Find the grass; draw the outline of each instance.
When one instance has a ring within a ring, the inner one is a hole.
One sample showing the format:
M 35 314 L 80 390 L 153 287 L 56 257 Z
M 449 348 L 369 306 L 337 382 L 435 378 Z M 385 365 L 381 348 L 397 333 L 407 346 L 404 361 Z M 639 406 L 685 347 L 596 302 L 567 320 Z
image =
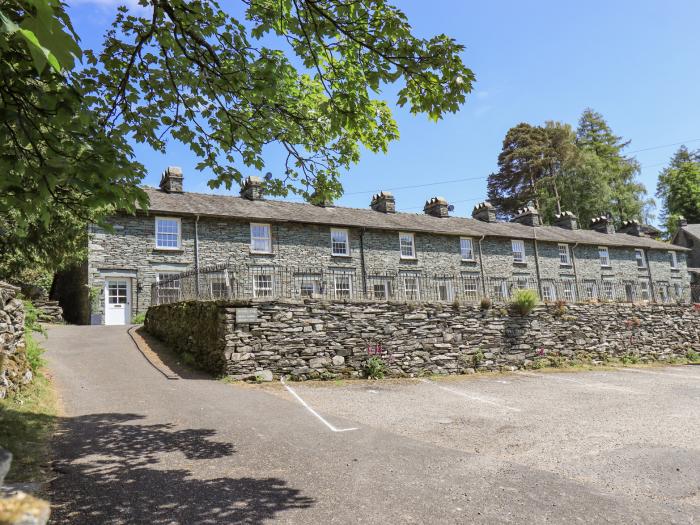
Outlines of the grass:
M 0 401 L 0 446 L 12 452 L 13 458 L 11 469 L 7 477 L 7 482 L 39 482 L 46 481 L 48 477 L 50 450 L 49 443 L 55 428 L 58 403 L 55 390 L 50 380 L 39 370 L 32 383 L 26 386 L 19 394 Z

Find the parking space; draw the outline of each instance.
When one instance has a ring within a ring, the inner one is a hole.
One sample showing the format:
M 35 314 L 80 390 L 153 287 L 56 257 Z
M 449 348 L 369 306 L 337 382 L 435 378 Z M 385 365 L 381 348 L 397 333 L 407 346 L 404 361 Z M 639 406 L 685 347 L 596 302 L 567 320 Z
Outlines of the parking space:
M 458 450 L 492 459 L 540 469 L 576 481 L 594 485 L 601 493 L 700 506 L 700 366 L 679 367 L 632 368 L 578 372 L 540 371 L 405 380 L 292 383 L 293 388 L 301 399 L 328 420 L 348 421 L 361 432 L 365 429 L 376 429 L 438 447 Z M 279 395 L 290 395 L 277 389 Z

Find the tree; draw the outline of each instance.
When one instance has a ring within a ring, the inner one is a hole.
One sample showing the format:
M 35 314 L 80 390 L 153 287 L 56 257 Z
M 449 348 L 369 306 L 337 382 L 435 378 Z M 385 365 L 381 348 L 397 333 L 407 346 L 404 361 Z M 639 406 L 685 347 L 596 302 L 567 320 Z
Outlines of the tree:
M 645 200 L 646 190 L 636 179 L 639 168 L 636 160 L 625 157 L 622 152 L 627 144 L 614 135 L 601 115 L 588 109 L 582 115 L 575 133 L 568 124 L 549 121 L 542 127 L 522 123 L 508 131 L 498 161 L 499 171 L 490 175 L 488 182 L 488 197 L 503 218 L 509 218 L 529 202 L 533 202 L 539 209 L 544 221 L 552 222 L 555 214 L 568 210 L 576 213 L 581 224 L 588 224 L 593 217 L 610 212 L 618 223 L 625 219 L 644 219 L 653 201 Z
M 534 126 L 523 123 L 509 130 L 503 143 L 503 148 L 498 160 L 499 171 L 490 175 L 488 181 L 488 197 L 501 216 L 506 218 L 511 217 L 521 208 L 532 202 L 546 218 L 552 219 L 554 214 L 562 211 L 562 200 L 561 189 L 567 184 L 563 180 L 570 171 L 577 154 L 573 133 L 570 126 L 556 122 L 548 122 L 543 126 Z
M 650 218 L 650 211 L 654 204 L 653 199 L 646 199 L 647 189 L 636 180 L 640 167 L 636 159 L 625 157 L 623 151 L 630 143 L 615 135 L 601 114 L 587 107 L 580 118 L 576 134 L 576 143 L 580 150 L 593 152 L 601 162 L 602 174 L 609 187 L 609 200 L 605 201 L 607 210 L 618 224 L 624 220 L 634 219 L 647 222 Z
M 424 113 L 436 121 L 445 113 L 458 111 L 475 78 L 459 57 L 464 48 L 443 34 L 427 39 L 415 38 L 404 14 L 384 0 L 245 0 L 245 20 L 234 17 L 212 0 L 141 0 L 151 8 L 150 16 L 135 16 L 121 9 L 99 55 L 89 53 L 90 66 L 83 75 L 93 107 L 111 129 L 126 129 L 132 138 L 162 151 L 168 138 L 187 144 L 200 160 L 197 168 L 212 170 L 211 188 L 240 182 L 246 171 L 267 169 L 262 150 L 271 143 L 281 147 L 287 157 L 265 189 L 278 196 L 293 192 L 308 198 L 335 198 L 343 193 L 339 173 L 359 160 L 361 145 L 374 152 L 386 151 L 389 142 L 399 137 L 397 127 L 387 103 L 377 97 L 383 87 L 402 80 L 396 103 L 409 106 L 412 113 Z M 263 44 L 263 37 L 291 50 L 287 53 Z
M 65 260 L 60 249 L 52 254 L 28 241 L 46 243 L 44 235 L 93 222 L 115 208 L 133 212 L 145 204 L 146 195 L 138 187 L 145 168 L 134 159 L 130 143 L 142 141 L 163 152 L 168 139 L 186 143 L 200 159 L 198 168 L 212 170 L 211 187 L 239 182 L 247 170 L 266 170 L 262 149 L 277 143 L 287 154 L 286 162 L 266 184 L 268 193 L 282 195 L 292 191 L 309 198 L 333 198 L 343 193 L 339 173 L 359 160 L 361 147 L 383 152 L 399 134 L 387 103 L 379 98 L 383 87 L 400 81 L 397 103 L 436 120 L 460 107 L 475 78 L 459 57 L 464 48 L 443 34 L 429 39 L 416 38 L 403 13 L 383 0 L 269 0 L 243 1 L 244 16 L 235 18 L 213 0 L 140 0 L 150 13 L 148 17 L 134 16 L 121 8 L 100 52 L 85 51 L 85 64 L 79 71 L 73 67 L 82 55 L 63 4 L 58 0 L 8 0 L 0 5 L 0 112 L 2 116 L 0 168 L 0 223 L 4 224 L 2 245 L 15 247 L 0 254 L 0 267 L 16 267 L 19 258 L 29 264 L 41 254 L 55 266 Z M 261 42 L 278 43 L 277 49 Z
M 661 172 L 657 185 L 656 196 L 662 201 L 662 209 L 661 216 L 669 238 L 676 232 L 678 220 L 681 216 L 687 219 L 691 223 L 700 223 L 700 151 L 690 151 L 682 145 L 672 158 L 669 165 Z

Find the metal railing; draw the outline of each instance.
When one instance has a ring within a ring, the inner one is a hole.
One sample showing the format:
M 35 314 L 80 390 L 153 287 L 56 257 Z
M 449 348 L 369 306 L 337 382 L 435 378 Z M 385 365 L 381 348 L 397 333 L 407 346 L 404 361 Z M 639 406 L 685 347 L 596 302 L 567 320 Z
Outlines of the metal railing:
M 649 302 L 664 303 L 689 302 L 691 298 L 690 288 L 679 283 L 600 280 L 544 279 L 540 282 L 531 278 L 485 278 L 473 273 L 438 274 L 414 271 L 370 269 L 364 273 L 356 268 L 328 269 L 283 267 L 274 265 L 238 266 L 218 265 L 182 273 L 154 283 L 151 289 L 151 304 L 155 305 L 188 300 L 259 299 L 294 299 L 359 300 L 414 302 L 479 303 L 485 296 L 496 302 L 507 302 L 518 289 L 533 289 L 546 302 L 564 301 L 569 302 Z

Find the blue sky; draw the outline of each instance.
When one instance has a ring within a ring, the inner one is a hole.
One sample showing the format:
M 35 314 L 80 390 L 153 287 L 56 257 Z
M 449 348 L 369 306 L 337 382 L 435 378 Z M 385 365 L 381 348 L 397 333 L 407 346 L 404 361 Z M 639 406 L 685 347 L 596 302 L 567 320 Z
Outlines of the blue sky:
M 399 210 L 420 212 L 425 199 L 440 194 L 455 204 L 455 215 L 469 215 L 474 204 L 485 197 L 487 175 L 494 171 L 506 130 L 522 121 L 537 124 L 551 119 L 575 124 L 584 108 L 590 107 L 603 114 L 616 133 L 632 141 L 629 149 L 644 166 L 640 178 L 653 195 L 658 174 L 678 146 L 667 145 L 683 142 L 700 149 L 700 40 L 697 36 L 700 4 L 697 0 L 628 0 L 575 2 L 551 1 L 504 1 L 472 2 L 458 0 L 394 1 L 405 11 L 418 36 L 446 33 L 465 45 L 464 61 L 477 75 L 474 91 L 458 114 L 449 115 L 436 124 L 421 116 L 412 116 L 405 110 L 394 110 L 401 134 L 400 140 L 391 144 L 388 154 L 365 153 L 361 161 L 343 178 L 346 193 L 337 204 L 366 208 L 373 192 L 393 188 Z M 165 165 L 183 166 L 186 190 L 207 192 L 207 173 L 195 173 L 196 160 L 186 147 L 173 143 L 165 156 L 140 145 L 135 149 L 148 170 L 147 184 L 156 185 Z M 84 47 L 99 47 L 100 36 L 112 20 L 117 0 L 69 0 L 74 23 Z M 271 172 L 280 172 L 279 158 L 272 153 L 266 161 Z M 393 106 L 394 99 L 389 92 L 383 94 Z

